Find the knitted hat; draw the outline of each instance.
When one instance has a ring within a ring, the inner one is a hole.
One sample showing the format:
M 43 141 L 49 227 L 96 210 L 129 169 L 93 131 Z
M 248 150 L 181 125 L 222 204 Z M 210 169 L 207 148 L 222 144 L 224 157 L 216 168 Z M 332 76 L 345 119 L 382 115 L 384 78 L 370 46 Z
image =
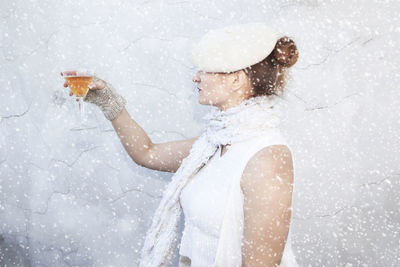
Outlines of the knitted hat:
M 193 60 L 197 68 L 202 71 L 209 72 L 231 72 L 246 68 L 261 61 L 269 55 L 273 50 L 279 38 L 274 30 L 264 23 L 250 23 L 246 24 L 235 24 L 227 27 L 211 30 L 204 35 L 199 42 L 194 45 L 192 49 Z

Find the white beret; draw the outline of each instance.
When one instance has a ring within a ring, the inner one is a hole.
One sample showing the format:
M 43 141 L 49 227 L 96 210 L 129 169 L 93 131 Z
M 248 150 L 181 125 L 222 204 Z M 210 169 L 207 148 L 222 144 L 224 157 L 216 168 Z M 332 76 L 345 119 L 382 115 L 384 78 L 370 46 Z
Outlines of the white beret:
M 272 52 L 278 39 L 276 32 L 265 23 L 258 23 L 236 24 L 226 27 L 211 30 L 204 35 L 199 42 L 193 45 L 192 50 L 192 54 L 194 63 L 199 70 L 207 72 L 231 72 L 246 68 L 263 60 Z

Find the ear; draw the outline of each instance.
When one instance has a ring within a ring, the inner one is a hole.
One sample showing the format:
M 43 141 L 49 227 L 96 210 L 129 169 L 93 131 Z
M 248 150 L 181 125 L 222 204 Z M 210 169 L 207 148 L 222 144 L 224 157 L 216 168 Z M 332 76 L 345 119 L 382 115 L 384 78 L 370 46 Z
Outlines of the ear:
M 246 88 L 248 81 L 248 77 L 244 71 L 242 70 L 240 70 L 233 73 L 232 74 L 232 89 L 235 91 L 241 89 Z

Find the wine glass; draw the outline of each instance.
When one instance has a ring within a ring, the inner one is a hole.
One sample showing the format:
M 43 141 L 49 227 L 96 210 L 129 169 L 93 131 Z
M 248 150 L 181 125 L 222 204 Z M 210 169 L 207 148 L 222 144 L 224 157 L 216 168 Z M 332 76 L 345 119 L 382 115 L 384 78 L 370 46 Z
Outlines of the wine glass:
M 89 86 L 93 79 L 95 75 L 94 71 L 84 70 L 78 70 L 76 71 L 68 71 L 62 72 L 62 75 L 66 81 L 71 91 L 75 96 L 78 101 L 79 105 L 79 113 L 80 115 L 79 124 L 69 130 L 76 131 L 97 128 L 92 126 L 87 125 L 84 109 L 84 103 L 83 99 L 89 91 Z

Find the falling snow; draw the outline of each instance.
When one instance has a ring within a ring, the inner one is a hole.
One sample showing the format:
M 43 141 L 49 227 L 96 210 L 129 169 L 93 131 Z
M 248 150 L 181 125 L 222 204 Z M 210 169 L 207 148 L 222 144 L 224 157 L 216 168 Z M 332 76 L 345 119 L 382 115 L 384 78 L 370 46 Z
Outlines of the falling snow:
M 211 107 L 199 105 L 197 88 L 190 79 L 196 70 L 190 57 L 190 48 L 208 29 L 239 22 L 263 21 L 278 29 L 280 34 L 292 37 L 299 49 L 299 60 L 291 70 L 291 78 L 287 85 L 283 131 L 291 145 L 294 160 L 295 176 L 292 217 L 293 249 L 301 266 L 386 266 L 400 266 L 400 106 L 399 1 L 311 0 L 200 1 L 154 0 L 120 1 L 2 1 L 0 5 L 0 259 L 0 266 L 137 266 L 144 237 L 171 173 L 150 170 L 136 164 L 126 152 L 112 126 L 97 107 L 88 103 L 84 106 L 86 119 L 91 127 L 78 131 L 70 131 L 79 121 L 78 105 L 64 87 L 60 71 L 77 68 L 93 69 L 100 77 L 110 82 L 127 101 L 126 108 L 134 120 L 143 127 L 154 144 L 198 136 L 203 126 L 200 119 Z

